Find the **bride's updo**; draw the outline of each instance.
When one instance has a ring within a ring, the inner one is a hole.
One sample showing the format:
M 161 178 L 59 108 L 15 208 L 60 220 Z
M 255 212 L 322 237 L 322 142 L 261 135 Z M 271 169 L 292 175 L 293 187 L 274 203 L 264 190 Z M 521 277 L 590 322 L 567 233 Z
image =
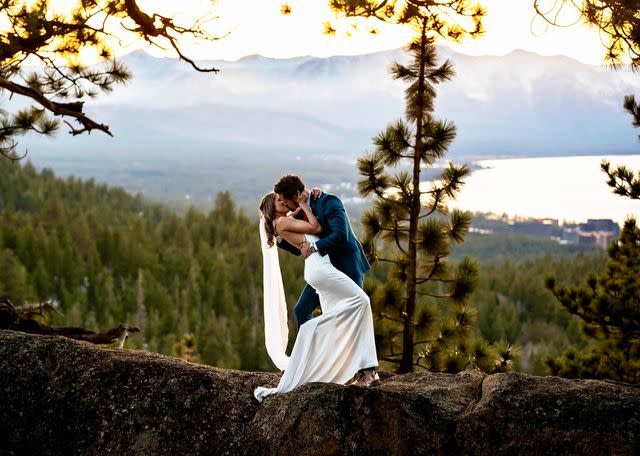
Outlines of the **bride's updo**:
M 264 220 L 264 226 L 267 236 L 267 243 L 269 247 L 273 247 L 274 243 L 275 234 L 275 230 L 273 226 L 273 221 L 276 217 L 275 206 L 277 194 L 273 192 L 271 192 L 264 195 L 259 205 L 259 209 Z

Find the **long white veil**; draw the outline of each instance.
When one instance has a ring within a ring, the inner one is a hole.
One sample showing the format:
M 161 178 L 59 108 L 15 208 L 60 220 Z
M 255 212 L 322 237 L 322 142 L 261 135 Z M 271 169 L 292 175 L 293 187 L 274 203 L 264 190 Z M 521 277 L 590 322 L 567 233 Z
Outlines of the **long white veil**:
M 274 364 L 281 370 L 286 370 L 289 360 L 286 351 L 288 339 L 287 310 L 277 248 L 275 244 L 271 248 L 267 243 L 267 236 L 264 224 L 264 218 L 261 216 L 259 224 L 263 261 L 263 281 L 264 303 L 265 338 L 266 349 Z

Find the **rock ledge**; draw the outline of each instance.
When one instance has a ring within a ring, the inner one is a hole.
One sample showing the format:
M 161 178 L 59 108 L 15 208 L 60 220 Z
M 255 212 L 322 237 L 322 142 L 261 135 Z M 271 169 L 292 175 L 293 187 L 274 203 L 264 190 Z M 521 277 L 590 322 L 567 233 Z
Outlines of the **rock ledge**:
M 288 394 L 269 398 L 261 405 L 251 396 L 255 385 L 276 385 L 277 374 L 224 370 L 139 351 L 106 348 L 58 337 L 29 335 L 0 329 L 0 455 L 175 455 L 245 455 L 440 454 L 444 455 L 557 454 L 640 454 L 640 387 L 615 382 L 539 377 L 513 373 L 490 375 L 474 372 L 456 374 L 418 373 L 402 375 L 385 374 L 380 385 L 369 389 L 317 383 L 305 385 Z

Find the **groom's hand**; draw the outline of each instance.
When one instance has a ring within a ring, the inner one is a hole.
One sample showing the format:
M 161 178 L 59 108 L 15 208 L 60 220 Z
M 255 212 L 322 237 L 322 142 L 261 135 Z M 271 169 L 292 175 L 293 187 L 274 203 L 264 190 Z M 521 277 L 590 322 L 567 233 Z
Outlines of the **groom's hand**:
M 309 193 L 307 189 L 304 189 L 298 196 L 298 202 L 301 204 L 308 203 L 309 197 Z
M 310 250 L 310 243 L 306 242 L 304 242 L 300 244 L 300 250 L 302 255 L 305 259 L 309 257 L 309 256 L 312 252 Z

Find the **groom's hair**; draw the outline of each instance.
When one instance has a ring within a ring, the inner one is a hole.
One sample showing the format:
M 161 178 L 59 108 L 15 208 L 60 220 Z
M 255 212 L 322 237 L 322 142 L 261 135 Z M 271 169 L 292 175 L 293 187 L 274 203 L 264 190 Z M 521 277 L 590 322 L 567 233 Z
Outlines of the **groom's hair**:
M 274 185 L 274 192 L 283 196 L 284 198 L 291 199 L 295 196 L 298 196 L 305 189 L 305 185 L 300 177 L 294 174 L 286 174 L 278 179 Z

